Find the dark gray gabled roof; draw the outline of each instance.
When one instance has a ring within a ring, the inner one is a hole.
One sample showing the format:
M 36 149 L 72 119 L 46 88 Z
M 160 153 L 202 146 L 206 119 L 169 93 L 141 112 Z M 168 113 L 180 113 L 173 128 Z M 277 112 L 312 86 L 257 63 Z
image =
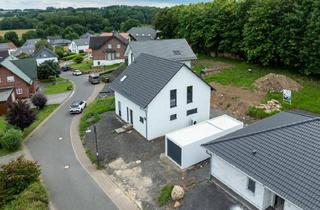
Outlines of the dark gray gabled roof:
M 86 38 L 76 39 L 72 41 L 78 46 L 84 46 L 89 45 L 90 37 L 88 38 Z
M 193 51 L 186 40 L 184 39 L 170 39 L 166 40 L 155 40 L 139 42 L 130 42 L 128 47 L 130 47 L 130 48 L 133 53 L 134 57 L 138 57 L 141 53 L 149 54 L 155 56 L 172 60 L 177 61 L 195 60 L 197 58 Z
M 307 114 L 291 112 L 282 112 L 272 117 L 267 118 L 247 127 L 221 138 L 204 145 L 206 149 L 217 155 L 249 176 L 253 178 L 280 196 L 303 209 L 313 210 L 320 209 L 320 118 Z
M 157 31 L 154 29 L 150 27 L 133 27 L 127 32 L 135 39 L 133 40 L 139 41 L 143 41 L 156 39 L 157 35 Z
M 58 58 L 58 57 L 54 52 L 49 49 L 45 47 L 43 47 L 34 52 L 33 57 L 33 58 L 37 59 L 42 58 Z

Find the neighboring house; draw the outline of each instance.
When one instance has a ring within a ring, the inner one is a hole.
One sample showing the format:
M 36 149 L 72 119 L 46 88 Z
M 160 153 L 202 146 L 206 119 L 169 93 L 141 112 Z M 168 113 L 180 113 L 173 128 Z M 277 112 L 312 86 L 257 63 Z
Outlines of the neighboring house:
M 15 100 L 15 96 L 13 88 L 0 88 L 0 115 L 6 114 L 7 111 L 10 104 L 14 102 Z
M 60 38 L 62 37 L 48 37 L 48 40 L 47 40 L 50 45 L 54 47 L 58 46 L 62 46 L 65 47 L 70 45 L 71 41 L 71 40 Z
M 125 61 L 125 55 L 124 55 L 128 42 L 128 41 L 117 33 L 113 33 L 112 36 L 100 36 L 90 37 L 90 42 L 89 47 L 92 51 L 93 66 L 112 65 L 112 64 L 121 63 Z
M 54 52 L 49 49 L 45 47 L 43 47 L 34 52 L 33 57 L 33 58 L 37 60 L 36 61 L 38 66 L 42 63 L 46 61 L 53 60 L 51 61 L 58 62 L 58 57 Z
M 128 32 L 129 36 L 129 40 L 132 41 L 141 41 L 154 40 L 158 38 L 158 31 L 155 30 L 155 29 L 148 27 L 132 27 Z
M 29 56 L 30 56 L 34 53 L 35 49 L 35 46 L 38 41 L 40 41 L 40 39 L 30 39 L 28 40 L 19 48 L 12 54 L 17 57 L 23 54 Z
M 88 39 L 92 36 L 94 35 L 88 32 L 80 36 L 80 39 Z
M 298 112 L 283 112 L 274 116 L 267 118 L 240 130 L 207 144 L 203 145 L 211 156 L 211 175 L 260 210 L 270 209 L 283 210 L 320 210 L 320 118 L 312 115 Z
M 8 51 L 9 55 L 10 55 L 16 51 L 17 49 L 17 48 L 14 43 L 10 42 L 6 43 L 0 43 L 0 51 Z
M 37 65 L 35 59 L 22 59 L 18 60 L 11 57 L 7 57 L 0 62 L 0 89 L 13 89 L 14 94 L 17 98 L 22 99 L 30 97 L 36 91 L 37 87 Z M 8 92 L 5 93 L 8 94 Z
M 140 42 L 130 42 L 126 50 L 125 54 L 128 58 L 128 65 L 130 65 L 135 59 L 137 57 L 142 53 L 148 54 L 159 57 L 169 59 L 175 61 L 181 62 L 185 64 L 191 68 L 192 61 L 197 59 L 196 55 L 195 55 L 187 41 L 184 39 L 169 39 L 167 40 L 155 40 Z
M 70 52 L 75 53 L 87 52 L 89 49 L 89 47 L 90 37 L 88 38 L 83 38 L 74 40 L 70 43 L 69 48 Z
M 124 121 L 134 126 L 132 127 L 148 140 L 151 140 L 174 130 L 185 127 L 194 123 L 203 121 L 209 119 L 210 109 L 210 100 L 212 87 L 195 74 L 191 69 L 182 63 L 145 54 L 142 54 L 129 66 L 111 83 L 110 88 L 115 92 L 116 114 Z
M 124 32 L 120 32 L 119 34 L 118 32 L 119 35 L 128 40 L 129 38 L 129 33 Z M 112 36 L 114 32 L 104 32 L 99 35 L 101 36 Z

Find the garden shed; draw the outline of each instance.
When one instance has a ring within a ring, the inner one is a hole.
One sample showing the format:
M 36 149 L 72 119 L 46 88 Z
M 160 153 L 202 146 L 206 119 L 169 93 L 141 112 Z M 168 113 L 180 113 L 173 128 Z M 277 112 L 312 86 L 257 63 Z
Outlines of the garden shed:
M 205 150 L 201 145 L 209 142 L 216 139 L 243 128 L 243 123 L 227 115 L 223 115 L 200 123 L 172 132 L 165 135 L 165 152 L 166 156 L 182 169 L 185 169 L 206 159 L 210 157 Z

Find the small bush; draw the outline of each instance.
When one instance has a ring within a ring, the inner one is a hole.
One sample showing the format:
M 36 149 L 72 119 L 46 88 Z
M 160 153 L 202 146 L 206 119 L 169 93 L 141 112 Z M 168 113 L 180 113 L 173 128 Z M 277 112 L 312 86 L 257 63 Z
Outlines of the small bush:
M 20 194 L 16 197 L 16 199 L 7 204 L 4 208 L 4 210 L 47 210 L 48 208 L 48 203 L 49 203 L 47 190 L 45 188 L 41 183 L 41 182 L 37 181 L 30 185 Z
M 37 107 L 37 108 L 41 110 L 42 109 L 44 108 L 47 102 L 47 97 L 43 94 L 39 92 L 38 92 L 34 94 L 31 99 L 32 104 Z
M 55 83 L 57 80 L 56 76 L 49 76 L 48 79 L 50 82 Z
M 19 157 L 18 159 L 7 164 L 1 166 L 0 175 L 0 206 L 14 199 L 16 195 L 17 195 L 23 191 L 31 184 L 39 180 L 40 172 L 40 166 L 36 162 L 24 159 L 23 157 Z
M 166 185 L 161 189 L 160 194 L 158 198 L 158 200 L 159 206 L 163 206 L 167 204 L 167 203 L 171 201 L 171 193 L 174 186 L 172 184 L 168 184 Z
M 77 56 L 74 58 L 73 59 L 74 62 L 78 64 L 82 62 L 84 60 L 83 56 L 77 55 L 79 56 Z
M 277 113 L 279 112 L 275 111 L 270 113 L 265 112 L 263 109 L 259 109 L 253 106 L 250 106 L 247 112 L 248 115 L 254 118 L 261 119 L 271 116 Z
M 29 126 L 35 121 L 36 117 L 36 113 L 32 110 L 31 109 L 28 103 L 25 101 L 24 101 L 19 100 L 12 104 L 11 104 L 7 113 L 6 118 L 9 124 L 19 127 L 22 131 L 23 130 Z
M 67 90 L 72 90 L 73 89 L 73 85 L 71 84 L 67 86 Z
M 23 134 L 20 130 L 12 128 L 11 128 L 5 132 L 1 139 L 1 146 L 5 149 L 11 151 L 15 151 L 19 149 L 20 148 L 23 136 Z

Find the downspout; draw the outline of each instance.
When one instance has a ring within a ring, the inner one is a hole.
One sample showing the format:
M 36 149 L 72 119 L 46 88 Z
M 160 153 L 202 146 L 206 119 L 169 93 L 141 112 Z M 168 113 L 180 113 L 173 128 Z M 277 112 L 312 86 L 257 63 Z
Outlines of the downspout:
M 209 177 L 209 182 L 212 182 L 212 178 L 213 178 L 211 173 L 212 169 L 212 162 L 211 164 L 212 160 L 212 153 L 210 152 L 206 149 L 206 153 L 210 156 L 210 161 L 209 162 L 210 166 Z

